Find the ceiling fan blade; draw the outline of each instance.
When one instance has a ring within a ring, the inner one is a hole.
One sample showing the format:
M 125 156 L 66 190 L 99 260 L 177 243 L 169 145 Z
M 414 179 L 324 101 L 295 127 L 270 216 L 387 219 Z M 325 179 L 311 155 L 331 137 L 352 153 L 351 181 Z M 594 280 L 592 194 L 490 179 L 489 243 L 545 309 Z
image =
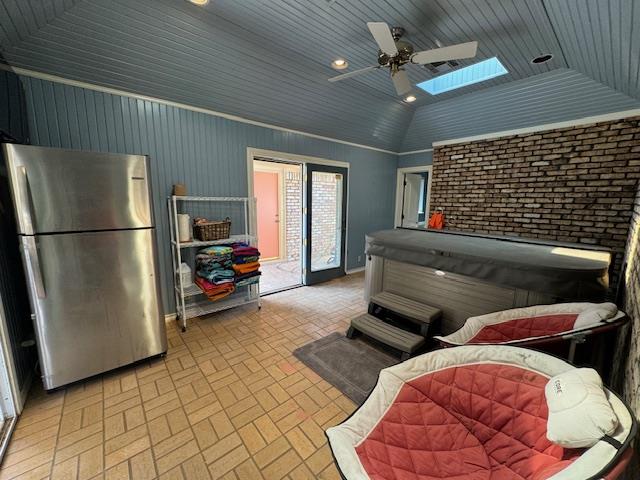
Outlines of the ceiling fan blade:
M 399 70 L 394 73 L 392 71 L 391 77 L 398 95 L 404 95 L 412 90 L 412 85 L 405 70 Z
M 371 33 L 382 52 L 386 53 L 392 56 L 396 55 L 398 51 L 390 29 L 386 23 L 382 22 L 368 22 L 367 25 Z
M 346 79 L 355 76 L 366 73 L 370 71 L 375 70 L 382 68 L 379 66 L 371 66 L 356 70 L 339 75 L 332 77 L 328 79 L 330 82 L 334 82 Z
M 443 61 L 471 58 L 476 55 L 478 43 L 476 40 L 472 42 L 469 42 L 445 47 L 418 52 L 411 56 L 411 62 L 418 64 L 425 64 Z

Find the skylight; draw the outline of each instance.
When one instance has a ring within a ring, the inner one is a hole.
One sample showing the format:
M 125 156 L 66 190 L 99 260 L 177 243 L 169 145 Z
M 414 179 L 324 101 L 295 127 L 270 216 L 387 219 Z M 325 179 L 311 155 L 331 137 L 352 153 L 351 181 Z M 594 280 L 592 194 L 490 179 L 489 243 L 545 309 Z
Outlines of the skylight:
M 466 67 L 465 67 L 417 84 L 418 87 L 433 95 L 437 95 L 449 91 L 491 79 L 508 73 L 507 70 L 496 57 L 494 57 Z

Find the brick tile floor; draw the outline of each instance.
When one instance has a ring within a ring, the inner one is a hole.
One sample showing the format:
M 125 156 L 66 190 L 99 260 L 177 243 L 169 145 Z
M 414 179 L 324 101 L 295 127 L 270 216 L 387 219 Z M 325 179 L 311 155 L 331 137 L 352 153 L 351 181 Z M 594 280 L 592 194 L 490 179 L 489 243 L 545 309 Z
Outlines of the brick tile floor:
M 321 285 L 296 289 L 264 297 L 261 312 L 252 307 L 244 307 L 192 321 L 187 332 L 182 334 L 173 322 L 167 325 L 170 348 L 166 357 L 119 370 L 51 394 L 44 393 L 39 382 L 33 388 L 24 411 L 19 420 L 0 471 L 0 479 L 192 479 L 244 480 L 249 479 L 339 479 L 323 430 L 342 421 L 356 407 L 352 402 L 292 356 L 295 348 L 335 331 L 344 331 L 350 318 L 365 311 L 366 306 L 362 298 L 363 277 L 360 273 Z
M 262 263 L 260 269 L 262 273 L 260 280 L 260 293 L 267 293 L 293 286 L 302 284 L 302 273 L 301 260 L 296 261 L 282 262 L 270 262 Z

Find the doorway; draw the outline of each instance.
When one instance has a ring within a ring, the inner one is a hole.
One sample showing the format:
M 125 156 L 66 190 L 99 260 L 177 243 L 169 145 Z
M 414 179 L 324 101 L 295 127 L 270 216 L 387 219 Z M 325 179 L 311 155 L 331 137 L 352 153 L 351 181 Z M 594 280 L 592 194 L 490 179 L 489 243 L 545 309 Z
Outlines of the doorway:
M 346 205 L 348 174 L 348 169 L 328 165 L 306 164 L 306 203 L 307 207 L 306 228 L 305 284 L 310 285 L 336 278 L 344 274 L 345 270 L 346 230 Z
M 429 200 L 431 188 L 431 166 L 421 166 L 419 167 L 408 167 L 398 169 L 397 180 L 395 226 L 403 228 L 426 229 L 429 218 Z
M 260 290 L 263 295 L 302 285 L 302 248 L 303 182 L 302 165 L 283 162 L 274 159 L 262 158 L 253 162 L 253 193 L 256 200 L 256 212 L 258 248 L 261 254 L 261 271 Z
M 260 295 L 264 295 L 303 285 L 311 285 L 345 275 L 347 262 L 347 216 L 349 163 L 258 149 L 249 147 L 247 151 L 248 185 L 249 196 L 256 199 L 256 210 L 251 223 L 261 257 Z

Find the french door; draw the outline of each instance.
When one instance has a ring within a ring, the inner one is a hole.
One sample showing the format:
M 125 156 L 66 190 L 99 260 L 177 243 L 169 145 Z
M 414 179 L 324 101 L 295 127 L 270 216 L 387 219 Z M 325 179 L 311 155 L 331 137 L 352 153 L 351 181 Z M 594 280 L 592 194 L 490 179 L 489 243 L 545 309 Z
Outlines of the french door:
M 345 275 L 346 233 L 346 212 L 348 177 L 348 169 L 326 165 L 306 163 L 306 196 L 304 273 L 304 285 L 312 285 Z

